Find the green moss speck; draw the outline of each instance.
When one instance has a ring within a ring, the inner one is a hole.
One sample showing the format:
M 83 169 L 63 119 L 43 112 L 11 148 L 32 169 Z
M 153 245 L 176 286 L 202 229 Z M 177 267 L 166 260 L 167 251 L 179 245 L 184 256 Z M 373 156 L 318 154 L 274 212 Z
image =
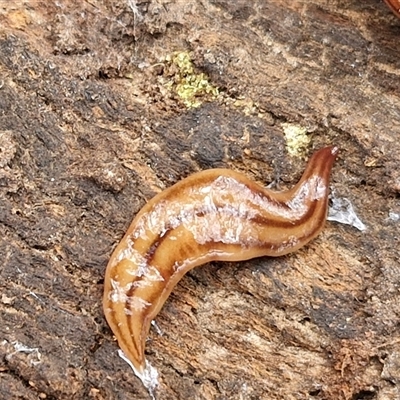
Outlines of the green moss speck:
M 201 105 L 205 98 L 214 99 L 218 97 L 219 93 L 218 88 L 210 84 L 207 77 L 204 73 L 197 73 L 195 72 L 191 58 L 188 52 L 178 52 L 169 57 L 167 57 L 166 62 L 176 67 L 176 71 L 173 81 L 168 84 L 176 93 L 183 102 L 188 108 L 195 108 Z

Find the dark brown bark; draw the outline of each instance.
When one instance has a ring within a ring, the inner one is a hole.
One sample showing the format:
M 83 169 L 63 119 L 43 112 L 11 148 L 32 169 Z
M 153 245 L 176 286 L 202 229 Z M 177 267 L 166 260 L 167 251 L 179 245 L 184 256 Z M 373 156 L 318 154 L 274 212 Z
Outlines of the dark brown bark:
M 264 258 L 240 263 L 214 263 L 195 269 L 182 279 L 156 320 L 163 334 L 151 330 L 146 356 L 161 374 L 158 399 L 400 399 L 400 305 L 399 203 L 400 188 L 400 22 L 382 1 L 152 0 L 43 1 L 0 2 L 0 252 L 2 256 L 0 300 L 0 399 L 149 399 L 148 392 L 116 353 L 117 346 L 103 316 L 101 305 L 104 270 L 114 245 L 119 241 L 136 212 L 155 193 L 195 171 L 215 167 L 227 167 L 242 171 L 262 183 L 279 179 L 281 187 L 290 187 L 300 176 L 305 161 L 288 154 L 281 124 L 288 123 L 307 128 L 312 141 L 307 151 L 333 143 L 342 149 L 332 177 L 336 196 L 349 198 L 368 230 L 361 232 L 352 227 L 331 222 L 317 239 L 297 253 L 277 259 Z M 199 108 L 187 108 L 175 89 L 183 78 L 183 69 L 172 61 L 176 53 L 190 55 L 195 68 L 220 94 L 198 92 Z

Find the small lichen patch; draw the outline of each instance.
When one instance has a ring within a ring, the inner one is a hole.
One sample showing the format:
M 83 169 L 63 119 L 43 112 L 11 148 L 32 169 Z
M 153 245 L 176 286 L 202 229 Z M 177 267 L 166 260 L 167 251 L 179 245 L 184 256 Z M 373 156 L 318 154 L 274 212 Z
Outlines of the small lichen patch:
M 303 157 L 305 154 L 309 144 L 310 144 L 311 138 L 306 128 L 299 125 L 287 123 L 282 123 L 282 127 L 286 141 L 286 145 L 288 153 L 293 156 L 299 157 Z
M 174 68 L 174 74 L 171 80 L 167 83 L 167 87 L 174 91 L 188 108 L 196 108 L 200 106 L 205 99 L 214 99 L 218 97 L 219 93 L 218 88 L 210 84 L 210 83 L 207 77 L 204 73 L 196 73 L 190 56 L 188 52 L 179 52 L 166 57 L 166 65 Z

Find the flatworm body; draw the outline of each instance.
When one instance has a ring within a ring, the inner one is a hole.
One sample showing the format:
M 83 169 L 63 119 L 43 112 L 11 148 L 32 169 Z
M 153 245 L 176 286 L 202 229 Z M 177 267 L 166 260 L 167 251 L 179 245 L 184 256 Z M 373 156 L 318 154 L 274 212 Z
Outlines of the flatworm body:
M 240 173 L 225 169 L 213 169 L 193 174 L 157 195 L 144 206 L 134 219 L 122 240 L 113 253 L 106 269 L 103 305 L 106 318 L 122 350 L 133 366 L 137 375 L 142 377 L 146 367 L 144 349 L 151 321 L 156 317 L 172 290 L 185 273 L 195 267 L 214 260 L 227 261 L 240 261 L 262 256 L 280 256 L 296 250 L 305 245 L 321 231 L 326 221 L 330 173 L 338 151 L 337 147 L 327 147 L 316 152 L 310 159 L 300 181 L 292 189 L 281 192 L 274 192 L 259 185 Z

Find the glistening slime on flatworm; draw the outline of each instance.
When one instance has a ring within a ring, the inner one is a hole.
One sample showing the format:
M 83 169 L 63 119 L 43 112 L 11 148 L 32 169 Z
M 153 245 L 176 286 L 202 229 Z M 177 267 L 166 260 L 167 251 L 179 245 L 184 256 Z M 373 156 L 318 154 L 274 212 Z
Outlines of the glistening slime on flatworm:
M 186 272 L 195 267 L 214 260 L 227 261 L 240 261 L 262 256 L 280 256 L 299 249 L 320 233 L 326 221 L 330 173 L 338 151 L 338 147 L 327 147 L 316 152 L 310 159 L 300 181 L 294 188 L 283 192 L 273 192 L 248 179 L 245 175 L 226 169 L 214 169 L 196 173 L 157 195 L 144 206 L 134 219 L 124 237 L 113 253 L 106 269 L 103 305 L 106 318 L 124 353 L 132 364 L 137 375 L 142 378 L 146 370 L 144 348 L 151 322 L 159 312 L 174 287 Z

